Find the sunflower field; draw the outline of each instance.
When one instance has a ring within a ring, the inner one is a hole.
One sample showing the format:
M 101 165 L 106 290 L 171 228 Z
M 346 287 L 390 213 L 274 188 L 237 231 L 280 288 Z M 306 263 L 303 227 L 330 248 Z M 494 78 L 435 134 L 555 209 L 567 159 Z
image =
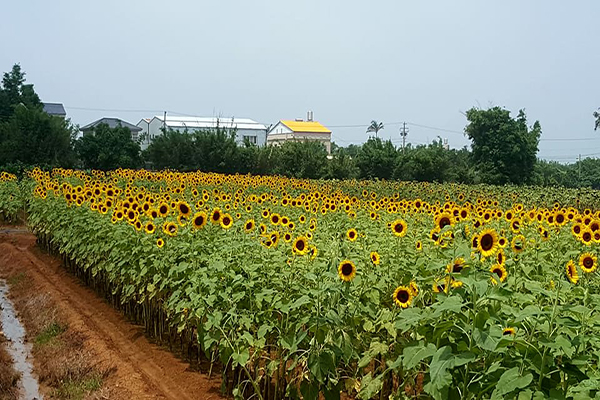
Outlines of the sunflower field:
M 160 340 L 179 343 L 223 375 L 223 390 L 237 398 L 473 399 L 477 398 L 574 399 L 600 398 L 600 299 L 597 256 L 600 239 L 600 199 L 595 191 L 376 181 L 313 181 L 277 177 L 121 170 L 106 172 L 56 169 L 49 173 L 36 169 L 20 182 L 3 173 L 0 183 L 0 209 L 7 215 L 26 204 L 27 220 L 42 246 L 63 256 L 66 265 Z

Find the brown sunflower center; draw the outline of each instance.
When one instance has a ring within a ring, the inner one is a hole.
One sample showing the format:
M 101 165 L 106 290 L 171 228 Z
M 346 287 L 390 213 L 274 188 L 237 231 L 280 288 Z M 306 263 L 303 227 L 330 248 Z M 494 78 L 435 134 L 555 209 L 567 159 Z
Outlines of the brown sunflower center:
M 348 234 L 349 238 L 353 239 L 355 237 L 356 233 L 354 231 L 350 231 Z
M 161 206 L 159 210 L 160 213 L 162 214 L 166 214 L 167 212 L 167 207 L 165 206 Z
M 212 219 L 215 221 L 219 221 L 220 219 L 220 213 L 218 212 L 214 212 L 212 216 Z
M 455 263 L 453 266 L 452 271 L 454 273 L 459 273 L 461 272 L 463 268 L 463 264 L 459 263 Z
M 588 269 L 593 267 L 594 263 L 593 259 L 590 257 L 585 257 L 583 261 L 583 265 Z
M 560 214 L 559 213 L 556 217 L 556 222 L 560 224 L 562 224 L 563 223 L 565 219 L 564 215 Z
M 296 249 L 299 251 L 303 251 L 305 248 L 305 244 L 303 240 L 300 240 L 296 242 Z
M 404 228 L 402 224 L 400 223 L 398 223 L 394 225 L 394 231 L 397 233 L 402 233 Z
M 188 206 L 184 204 L 181 204 L 180 207 L 180 212 L 183 214 L 187 214 L 190 210 Z
M 252 229 L 252 224 L 253 223 L 249 222 L 247 223 L 246 224 L 246 229 L 248 230 Z
M 223 224 L 225 225 L 229 225 L 231 223 L 231 219 L 228 217 L 224 217 L 223 220 Z
M 202 216 L 198 216 L 193 220 L 194 225 L 199 226 L 201 226 L 202 225 L 204 221 L 204 217 Z
M 499 278 L 502 278 L 503 274 L 503 271 L 499 268 L 495 268 L 492 272 L 496 274 Z
M 443 217 L 439 222 L 439 226 L 442 230 L 445 226 L 450 225 L 450 219 L 447 217 Z
M 582 237 L 582 238 L 585 242 L 589 242 L 591 239 L 591 234 L 589 232 L 585 232 Z
M 480 241 L 481 247 L 484 251 L 488 251 L 493 247 L 494 241 L 493 237 L 491 234 L 487 233 L 481 237 Z
M 352 274 L 353 270 L 353 268 L 351 264 L 349 263 L 344 263 L 341 269 L 342 275 L 346 276 L 350 276 Z
M 396 298 L 402 303 L 406 303 L 409 300 L 410 296 L 407 290 L 400 290 L 397 294 Z

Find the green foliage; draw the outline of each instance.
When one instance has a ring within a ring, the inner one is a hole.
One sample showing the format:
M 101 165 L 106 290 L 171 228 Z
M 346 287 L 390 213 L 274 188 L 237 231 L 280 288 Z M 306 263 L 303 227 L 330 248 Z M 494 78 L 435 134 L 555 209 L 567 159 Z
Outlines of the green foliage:
M 4 74 L 0 88 L 0 165 L 7 167 L 20 165 L 31 166 L 57 166 L 70 167 L 74 165 L 74 155 L 71 144 L 75 131 L 70 122 L 58 117 L 53 117 L 44 112 L 39 98 L 35 92 L 32 85 L 25 84 L 25 73 L 21 71 L 20 65 L 15 64 L 10 72 Z M 4 169 L 20 172 L 18 167 Z
M 393 174 L 398 153 L 396 148 L 389 140 L 384 142 L 378 138 L 370 138 L 362 147 L 357 156 L 356 163 L 359 170 L 361 178 L 371 179 L 375 178 L 384 179 L 390 179 Z
M 25 85 L 25 72 L 21 71 L 20 64 L 15 64 L 11 71 L 3 74 L 2 84 L 0 87 L 0 123 L 8 120 L 13 114 L 15 109 L 19 104 L 29 109 L 35 109 L 41 112 L 42 108 L 41 101 L 35 92 L 32 85 Z
M 377 122 L 376 120 L 372 120 L 370 125 L 369 126 L 366 131 L 366 133 L 372 132 L 376 133 L 375 134 L 376 139 L 379 131 L 384 129 L 384 124 L 381 122 Z
M 520 110 L 516 119 L 510 117 L 510 111 L 497 107 L 486 110 L 474 108 L 467 111 L 467 118 L 469 122 L 465 130 L 467 135 L 472 141 L 472 157 L 474 166 L 478 172 L 478 176 L 481 182 L 496 184 L 514 183 L 519 184 L 528 183 L 532 181 L 541 130 L 540 124 L 537 120 L 531 129 L 527 127 L 527 122 L 524 110 Z
M 106 124 L 100 124 L 95 127 L 91 133 L 86 134 L 75 142 L 75 148 L 80 159 L 84 167 L 101 170 L 107 170 L 120 168 L 137 168 L 141 166 L 140 145 L 132 140 L 131 135 L 131 131 L 125 127 L 119 127 L 111 128 Z

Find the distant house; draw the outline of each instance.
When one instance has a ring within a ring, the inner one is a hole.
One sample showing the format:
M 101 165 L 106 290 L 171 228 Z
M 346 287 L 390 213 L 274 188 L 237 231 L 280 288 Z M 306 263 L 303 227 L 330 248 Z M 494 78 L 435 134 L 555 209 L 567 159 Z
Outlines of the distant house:
M 139 134 L 142 129 L 132 124 L 120 119 L 116 118 L 109 118 L 105 117 L 91 123 L 80 128 L 80 130 L 84 136 L 89 133 L 93 132 L 94 128 L 101 124 L 105 124 L 109 126 L 109 128 L 124 127 L 128 128 L 131 132 L 131 136 L 133 141 L 137 141 L 139 137 Z
M 57 116 L 62 118 L 66 118 L 66 112 L 64 107 L 62 103 L 42 103 L 43 105 L 43 110 L 48 114 L 52 116 Z
M 198 130 L 213 130 L 218 127 L 228 129 L 236 129 L 236 143 L 241 144 L 247 141 L 258 146 L 262 146 L 266 145 L 267 129 L 265 125 L 250 119 L 245 118 L 199 117 L 177 116 L 167 116 L 165 121 L 165 116 L 156 116 L 152 118 L 144 118 L 138 122 L 137 127 L 141 128 L 141 133 L 145 134 L 145 139 L 141 144 L 142 149 L 147 148 L 152 141 L 157 137 L 162 134 L 162 129 L 164 128 L 182 132 L 186 130 L 190 132 Z
M 301 119 L 291 120 L 281 120 L 269 130 L 267 137 L 267 144 L 278 145 L 286 141 L 320 141 L 325 147 L 329 155 L 331 152 L 331 131 L 320 123 L 312 120 L 312 112 L 309 111 L 307 121 Z

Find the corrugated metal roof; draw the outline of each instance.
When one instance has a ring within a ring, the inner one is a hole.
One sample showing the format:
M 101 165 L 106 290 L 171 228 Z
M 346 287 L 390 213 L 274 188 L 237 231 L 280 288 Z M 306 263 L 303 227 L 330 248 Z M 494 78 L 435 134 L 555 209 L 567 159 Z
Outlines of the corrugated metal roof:
M 248 130 L 267 130 L 266 126 L 251 119 L 245 118 L 215 117 L 196 117 L 174 116 L 167 116 L 166 121 L 166 126 L 173 128 L 183 128 L 194 129 L 213 128 L 220 127 L 233 129 L 234 128 Z M 157 120 L 164 121 L 164 116 L 156 116 Z
M 43 103 L 43 108 L 46 113 L 50 115 L 62 116 L 66 116 L 66 112 L 62 103 Z
M 117 118 L 111 118 L 105 117 L 91 123 L 80 128 L 81 131 L 91 130 L 100 124 L 107 124 L 111 129 L 120 126 L 128 128 L 131 132 L 138 132 L 143 129 L 139 127 Z
M 331 131 L 325 127 L 320 123 L 315 121 L 300 121 L 284 120 L 279 121 L 286 126 L 294 132 L 301 132 L 324 133 L 331 133 Z

